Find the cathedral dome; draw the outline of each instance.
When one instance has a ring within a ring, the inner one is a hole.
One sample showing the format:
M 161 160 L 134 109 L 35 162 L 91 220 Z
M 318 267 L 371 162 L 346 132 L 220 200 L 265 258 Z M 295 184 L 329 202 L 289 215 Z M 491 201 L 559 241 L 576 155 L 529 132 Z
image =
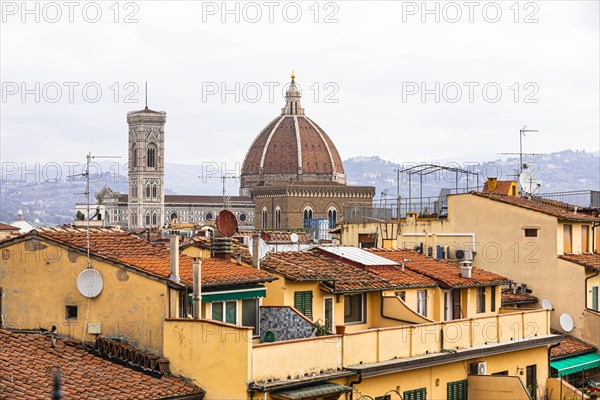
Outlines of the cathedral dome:
M 305 115 L 304 110 L 300 104 L 301 93 L 294 80 L 295 76 L 292 73 L 292 81 L 286 93 L 286 104 L 280 115 L 268 124 L 257 136 L 247 152 L 242 168 L 241 181 L 242 191 L 258 186 L 275 186 L 296 181 L 325 181 L 346 184 L 346 178 L 341 158 L 334 144 L 327 134 L 313 121 Z

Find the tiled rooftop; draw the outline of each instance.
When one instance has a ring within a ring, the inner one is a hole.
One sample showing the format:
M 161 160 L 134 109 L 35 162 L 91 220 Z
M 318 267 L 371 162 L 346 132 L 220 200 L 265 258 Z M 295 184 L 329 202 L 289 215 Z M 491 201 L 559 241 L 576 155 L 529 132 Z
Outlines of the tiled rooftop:
M 21 228 L 13 226 L 2 223 L 0 223 L 0 230 L 18 230 Z
M 61 375 L 61 388 L 65 399 L 153 399 L 174 398 L 187 395 L 189 399 L 199 399 L 203 397 L 203 390 L 182 379 L 169 375 L 149 375 L 107 360 L 88 352 L 81 347 L 65 343 L 58 340 L 54 349 L 51 346 L 51 339 L 39 333 L 16 333 L 0 329 L 0 343 L 2 347 L 0 354 L 0 397 L 10 399 L 51 399 L 54 375 L 58 370 Z
M 412 250 L 398 249 L 388 249 L 376 248 L 366 250 L 401 264 L 406 259 L 410 260 L 405 263 L 405 268 L 412 271 L 426 276 L 439 282 L 444 285 L 451 287 L 465 287 L 491 285 L 498 285 L 511 283 L 511 279 L 481 269 L 472 267 L 472 278 L 463 278 L 460 274 L 461 268 L 455 264 L 445 260 L 437 260 L 423 255 Z
M 525 304 L 536 303 L 540 300 L 537 297 L 527 293 L 519 293 L 515 294 L 512 290 L 505 290 L 501 292 L 502 306 L 508 305 Z
M 291 238 L 290 238 L 293 232 L 289 231 L 261 231 L 260 233 L 261 237 L 265 242 L 270 243 L 292 243 Z M 303 232 L 295 232 L 298 236 L 298 243 L 304 244 L 313 242 L 309 233 Z M 254 232 L 252 231 L 240 231 L 238 235 L 245 236 L 251 238 Z
M 284 277 L 293 281 L 319 281 L 329 288 L 338 292 L 365 291 L 393 289 L 409 287 L 418 287 L 435 286 L 436 282 L 426 277 L 408 270 L 402 271 L 400 266 L 393 266 L 379 267 L 375 270 L 365 270 L 356 266 L 320 255 L 317 251 L 304 251 L 300 252 L 270 253 L 261 263 L 262 267 L 266 270 Z
M 542 213 L 565 220 L 582 221 L 600 221 L 599 217 L 584 213 L 580 206 L 577 213 L 575 211 L 576 206 L 554 200 L 544 199 L 529 199 L 525 197 L 503 195 L 492 193 L 473 192 L 470 194 L 477 196 L 508 204 L 522 208 Z
M 596 253 L 591 254 L 580 254 L 560 255 L 559 258 L 568 261 L 581 265 L 588 269 L 596 271 L 600 271 L 600 254 Z
M 597 350 L 597 348 L 591 344 L 582 341 L 578 339 L 568 335 L 566 335 L 563 341 L 556 347 L 551 348 L 551 359 L 563 358 L 585 353 L 592 352 Z
M 136 236 L 118 230 L 98 229 L 92 229 L 90 235 L 90 249 L 91 253 L 117 263 L 122 263 L 151 275 L 166 279 L 170 276 L 170 252 L 168 246 L 152 243 Z M 202 286 L 220 286 L 271 281 L 274 277 L 263 271 L 246 266 L 220 259 L 205 259 L 202 263 Z M 37 235 L 43 238 L 67 245 L 82 251 L 86 251 L 86 231 L 82 229 L 43 228 L 33 232 L 24 238 Z M 183 282 L 191 286 L 193 269 L 192 258 L 180 254 L 180 277 Z

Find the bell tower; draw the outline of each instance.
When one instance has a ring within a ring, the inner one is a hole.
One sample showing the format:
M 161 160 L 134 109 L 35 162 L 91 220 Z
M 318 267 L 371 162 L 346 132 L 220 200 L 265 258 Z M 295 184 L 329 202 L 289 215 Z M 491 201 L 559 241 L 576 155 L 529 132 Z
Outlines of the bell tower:
M 129 129 L 128 140 L 128 208 L 129 221 L 128 225 L 130 229 L 140 229 L 150 227 L 160 227 L 165 223 L 164 208 L 164 128 L 166 121 L 166 112 L 151 111 L 147 106 L 142 110 L 127 113 L 127 121 Z

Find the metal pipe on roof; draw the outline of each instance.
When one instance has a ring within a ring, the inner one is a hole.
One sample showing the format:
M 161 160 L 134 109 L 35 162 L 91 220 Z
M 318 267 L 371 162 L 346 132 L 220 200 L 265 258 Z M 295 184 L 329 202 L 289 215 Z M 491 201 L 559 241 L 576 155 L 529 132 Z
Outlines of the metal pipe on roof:
M 169 279 L 170 279 L 176 282 L 180 282 L 179 267 L 179 231 L 175 230 L 169 230 L 170 248 L 170 275 Z
M 193 258 L 193 294 L 192 298 L 193 302 L 193 319 L 200 319 L 201 317 L 200 311 L 201 299 L 201 274 L 202 252 L 199 258 Z

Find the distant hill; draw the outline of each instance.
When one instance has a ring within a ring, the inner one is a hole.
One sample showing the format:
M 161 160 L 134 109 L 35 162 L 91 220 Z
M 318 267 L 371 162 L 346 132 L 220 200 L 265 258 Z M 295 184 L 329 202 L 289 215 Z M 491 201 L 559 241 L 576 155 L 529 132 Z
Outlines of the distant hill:
M 25 220 L 37 226 L 49 226 L 73 222 L 76 203 L 85 203 L 85 180 L 79 176 L 71 177 L 81 172 L 81 165 L 77 171 L 67 165 L 37 166 L 26 165 L 16 166 L 8 163 L 2 165 L 2 184 L 0 188 L 0 221 L 10 223 L 16 219 L 17 209 L 22 208 Z M 560 152 L 536 156 L 528 156 L 525 160 L 530 169 L 542 182 L 541 192 L 556 192 L 580 190 L 600 190 L 600 154 L 581 151 L 564 150 Z M 403 169 L 417 164 L 386 161 L 376 156 L 350 158 L 344 162 L 349 184 L 375 186 L 378 198 L 383 191 L 390 196 L 396 196 L 396 169 Z M 167 164 L 165 180 L 168 194 L 207 194 L 220 195 L 222 188 L 220 179 L 200 177 L 217 177 L 221 174 L 211 166 Z M 488 177 L 496 177 L 500 179 L 512 179 L 518 164 L 517 157 L 477 163 L 464 163 L 459 160 L 447 163 L 430 162 L 436 164 L 463 168 L 480 174 L 479 183 L 481 187 Z M 126 168 L 102 162 L 91 178 L 91 194 L 96 193 L 105 185 L 116 191 L 127 192 Z M 455 174 L 437 174 L 424 177 L 423 196 L 437 196 L 441 188 L 455 188 Z M 232 195 L 238 194 L 239 181 L 232 179 L 226 182 L 227 192 Z M 400 193 L 404 198 L 408 193 L 408 177 L 404 174 L 400 180 Z M 412 187 L 414 197 L 419 194 L 418 177 L 413 176 Z M 464 176 L 459 176 L 459 187 L 467 187 Z M 468 186 L 473 189 L 477 183 L 471 178 Z

